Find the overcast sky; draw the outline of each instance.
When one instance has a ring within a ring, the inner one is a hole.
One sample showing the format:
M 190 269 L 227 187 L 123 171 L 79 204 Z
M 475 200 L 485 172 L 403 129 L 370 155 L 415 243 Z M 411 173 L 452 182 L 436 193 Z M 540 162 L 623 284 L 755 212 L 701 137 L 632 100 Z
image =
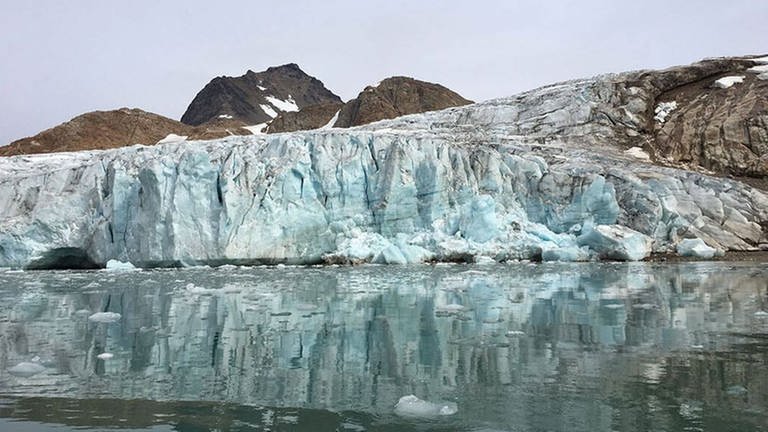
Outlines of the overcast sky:
M 768 1 L 656 1 L 582 0 L 578 1 L 388 0 L 179 1 L 161 0 L 49 0 L 17 1 L 3 0 L 0 9 L 0 145 L 33 134 L 88 111 L 136 107 L 178 119 L 197 92 L 215 75 L 241 76 L 247 69 L 258 71 L 273 65 L 295 62 L 345 100 L 353 97 L 365 86 L 392 75 L 405 75 L 440 83 L 475 101 L 504 96 L 556 81 L 602 73 L 689 63 L 704 57 L 768 53 Z

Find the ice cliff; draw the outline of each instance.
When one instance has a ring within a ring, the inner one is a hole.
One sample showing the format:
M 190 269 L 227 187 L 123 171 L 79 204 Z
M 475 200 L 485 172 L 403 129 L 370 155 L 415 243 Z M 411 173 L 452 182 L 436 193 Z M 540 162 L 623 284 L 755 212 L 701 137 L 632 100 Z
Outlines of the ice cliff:
M 673 252 L 682 239 L 699 239 L 716 250 L 755 250 L 767 243 L 768 195 L 741 182 L 653 164 L 637 155 L 656 104 L 649 84 L 629 86 L 630 73 L 566 82 L 510 97 L 441 111 L 402 117 L 361 127 L 264 136 L 244 136 L 204 142 L 186 142 L 98 151 L 0 158 L 0 266 L 36 268 L 100 267 L 112 258 L 142 266 L 238 263 L 408 263 L 435 260 L 487 260 L 542 259 L 546 260 L 641 259 L 653 252 Z

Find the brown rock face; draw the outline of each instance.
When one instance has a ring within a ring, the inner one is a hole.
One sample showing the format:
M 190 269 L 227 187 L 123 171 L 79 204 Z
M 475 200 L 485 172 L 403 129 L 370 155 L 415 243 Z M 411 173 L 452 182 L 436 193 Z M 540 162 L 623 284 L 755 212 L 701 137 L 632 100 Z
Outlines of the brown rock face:
M 78 116 L 69 121 L 31 137 L 21 139 L 13 142 L 9 146 L 0 147 L 0 155 L 7 156 L 20 154 L 41 153 L 117 148 L 134 144 L 153 144 L 170 134 L 187 135 L 190 127 L 162 116 L 137 109 L 123 108 L 111 111 L 95 111 Z
M 69 121 L 33 136 L 15 141 L 9 145 L 0 147 L 0 156 L 11 156 L 21 154 L 45 153 L 90 150 L 111 149 L 136 144 L 153 145 L 170 134 L 186 136 L 190 139 L 212 139 L 225 137 L 229 135 L 244 135 L 252 133 L 240 128 L 244 123 L 232 120 L 220 120 L 193 127 L 165 117 L 138 109 L 123 108 L 110 111 L 95 111 L 78 116 Z
M 281 103 L 274 103 L 275 100 L 292 102 L 300 109 L 308 106 L 327 103 L 340 103 L 341 99 L 326 88 L 321 81 L 305 73 L 295 64 L 288 64 L 272 68 L 257 73 L 249 70 L 245 75 L 238 77 L 216 77 L 200 91 L 192 101 L 181 119 L 182 123 L 196 126 L 224 116 L 244 122 L 248 125 L 266 123 L 285 110 Z
M 317 129 L 323 127 L 331 121 L 335 114 L 339 112 L 344 104 L 340 102 L 308 106 L 297 112 L 286 112 L 282 113 L 269 123 L 266 132 L 270 133 L 291 132 L 295 131 Z
M 768 175 L 768 82 L 765 75 L 750 69 L 762 63 L 749 57 L 708 59 L 694 64 L 657 71 L 643 71 L 618 75 L 609 91 L 600 90 L 609 101 L 596 114 L 599 121 L 610 126 L 614 133 L 614 142 L 621 146 L 641 146 L 648 152 L 655 163 L 690 169 L 711 171 L 721 175 L 735 176 L 756 186 L 765 188 Z M 716 81 L 726 77 L 737 77 L 736 82 L 726 88 L 716 85 Z
M 346 103 L 339 114 L 335 127 L 348 127 L 366 124 L 380 120 L 394 118 L 399 116 L 443 109 L 473 103 L 458 94 L 438 84 L 430 83 L 405 77 L 393 77 L 384 80 L 376 86 L 369 86 L 355 98 Z
M 654 129 L 655 137 L 652 146 L 656 154 L 674 162 L 688 163 L 701 166 L 712 171 L 739 176 L 768 177 L 768 82 L 757 78 L 756 74 L 734 66 L 734 68 L 664 92 L 657 98 L 657 102 L 676 102 L 676 108 L 672 110 L 664 122 L 657 122 Z M 743 77 L 743 81 L 726 88 L 719 88 L 713 84 L 717 79 L 726 77 Z

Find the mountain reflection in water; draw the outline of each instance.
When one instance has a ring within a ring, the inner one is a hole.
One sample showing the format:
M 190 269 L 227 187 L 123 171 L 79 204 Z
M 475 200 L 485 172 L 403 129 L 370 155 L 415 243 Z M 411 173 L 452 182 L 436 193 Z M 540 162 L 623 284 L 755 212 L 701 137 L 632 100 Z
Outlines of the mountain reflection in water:
M 471 266 L 320 268 L 227 268 L 119 272 L 9 272 L 0 274 L 0 428 L 25 425 L 166 430 L 406 430 L 410 429 L 469 430 L 759 430 L 768 423 L 768 268 L 763 264 L 705 263 L 682 264 L 604 263 Z M 447 418 L 416 420 L 394 416 L 393 405 L 408 393 L 430 401 L 456 401 L 460 412 Z M 43 365 L 42 371 L 26 377 L 8 370 L 23 362 Z M 88 320 L 96 312 L 119 312 L 121 319 L 110 324 Z

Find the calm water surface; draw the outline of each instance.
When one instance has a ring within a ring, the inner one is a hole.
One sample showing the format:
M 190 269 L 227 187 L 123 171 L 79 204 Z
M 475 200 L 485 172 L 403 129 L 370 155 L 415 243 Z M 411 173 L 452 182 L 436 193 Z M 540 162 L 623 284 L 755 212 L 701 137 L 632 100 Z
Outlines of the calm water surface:
M 0 431 L 142 430 L 147 431 L 409 431 L 768 431 L 768 265 L 751 263 L 629 264 L 514 264 L 516 265 L 323 268 L 230 268 L 113 272 L 0 272 Z M 400 397 L 412 394 L 429 401 L 456 402 L 459 411 L 455 415 L 415 418 L 396 415 L 393 408 Z M 93 321 L 96 312 L 115 312 L 112 322 Z

